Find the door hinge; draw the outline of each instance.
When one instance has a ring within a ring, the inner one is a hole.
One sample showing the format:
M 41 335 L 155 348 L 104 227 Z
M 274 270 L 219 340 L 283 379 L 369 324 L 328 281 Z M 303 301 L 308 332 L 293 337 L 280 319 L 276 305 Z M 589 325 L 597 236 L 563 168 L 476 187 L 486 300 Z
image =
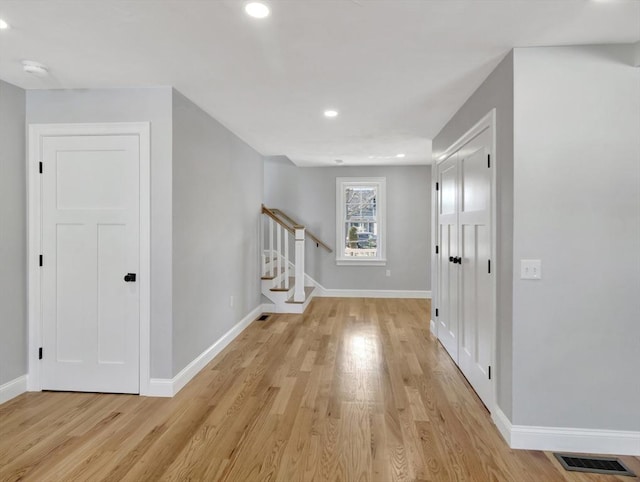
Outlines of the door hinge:
M 436 182 L 436 191 L 439 191 L 439 184 L 440 183 Z
M 39 162 L 39 173 L 42 174 L 43 172 L 43 162 Z
M 38 359 L 42 360 L 43 358 L 43 348 L 41 347 L 39 347 L 38 352 Z
M 437 244 L 435 247 L 435 253 L 438 254 L 439 254 L 439 247 Z
M 491 157 L 489 153 L 487 156 L 487 166 L 488 168 L 492 167 L 490 165 L 490 161 Z
M 489 258 L 488 263 L 488 272 L 490 275 L 491 271 L 491 261 Z
M 43 255 L 41 255 L 43 254 L 39 255 L 39 266 L 42 267 L 43 265 Z
M 491 366 L 489 366 L 488 369 L 488 379 L 491 380 Z
M 438 317 L 439 315 L 439 311 L 437 307 L 435 310 L 435 316 Z

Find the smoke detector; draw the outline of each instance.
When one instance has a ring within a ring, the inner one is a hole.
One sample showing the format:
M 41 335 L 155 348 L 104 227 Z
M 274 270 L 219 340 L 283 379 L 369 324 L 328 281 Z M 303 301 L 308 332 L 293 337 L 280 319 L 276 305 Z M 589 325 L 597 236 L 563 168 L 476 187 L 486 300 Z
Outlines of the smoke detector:
M 23 70 L 27 73 L 32 74 L 38 76 L 44 76 L 48 75 L 48 71 L 47 67 L 40 63 L 33 61 L 26 60 L 22 62 L 23 66 Z

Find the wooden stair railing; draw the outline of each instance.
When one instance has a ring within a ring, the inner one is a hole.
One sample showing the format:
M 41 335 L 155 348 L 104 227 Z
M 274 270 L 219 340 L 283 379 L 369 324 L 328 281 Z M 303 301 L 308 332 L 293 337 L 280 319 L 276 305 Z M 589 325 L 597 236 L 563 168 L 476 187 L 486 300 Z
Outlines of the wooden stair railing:
M 279 209 L 272 209 L 264 208 L 269 210 L 271 213 L 284 220 L 286 224 L 293 227 L 300 224 L 285 213 Z M 334 251 L 329 247 L 329 246 L 312 233 L 306 229 L 306 236 L 315 242 L 317 247 L 322 247 L 330 253 Z
M 290 235 L 294 235 L 294 262 L 295 270 L 293 279 L 294 287 L 292 301 L 296 303 L 303 303 L 307 296 L 304 285 L 305 254 L 304 245 L 307 236 L 313 240 L 317 247 L 321 246 L 331 253 L 332 249 L 312 234 L 307 232 L 305 228 L 280 210 L 268 208 L 262 204 L 262 214 L 266 216 L 267 222 L 265 234 L 265 223 L 261 221 L 260 226 L 260 232 L 262 247 L 262 280 L 274 280 L 273 291 L 289 291 L 290 287 L 289 267 L 289 257 Z

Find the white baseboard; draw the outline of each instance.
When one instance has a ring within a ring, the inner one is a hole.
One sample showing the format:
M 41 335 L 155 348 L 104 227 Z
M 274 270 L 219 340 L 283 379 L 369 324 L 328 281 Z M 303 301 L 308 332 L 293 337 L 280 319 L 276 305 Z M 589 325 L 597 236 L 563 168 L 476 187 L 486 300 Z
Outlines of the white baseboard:
M 305 285 L 310 286 L 314 286 L 316 290 L 315 296 L 322 297 L 340 297 L 351 298 L 355 297 L 374 298 L 398 298 L 427 299 L 431 298 L 431 291 L 413 290 L 371 290 L 349 289 L 327 289 L 318 282 L 305 273 Z
M 261 314 L 265 312 L 270 312 L 271 304 L 261 304 L 254 309 L 219 339 L 204 351 L 184 368 L 172 379 L 150 379 L 148 392 L 140 395 L 159 397 L 173 397 L 217 355 Z
M 171 379 L 167 379 L 151 378 L 148 385 L 148 390 L 143 393 L 140 393 L 141 396 L 158 397 L 172 397 L 175 395 L 174 390 L 174 382 L 175 378 Z
M 319 297 L 339 297 L 352 298 L 356 297 L 369 298 L 395 298 L 418 299 L 428 299 L 431 295 L 430 291 L 395 290 L 360 290 L 338 289 L 325 289 L 318 294 Z
M 10 381 L 0 385 L 0 404 L 4 403 L 18 396 L 27 391 L 27 376 L 23 375 Z
M 574 428 L 513 425 L 502 411 L 496 406 L 493 418 L 498 429 L 511 448 L 517 449 L 570 452 L 577 453 L 623 455 L 640 456 L 640 432 Z
M 492 419 L 498 430 L 506 442 L 511 448 L 511 433 L 512 425 L 509 419 L 504 413 L 498 406 L 496 401 L 494 404 L 494 409 L 492 413 Z

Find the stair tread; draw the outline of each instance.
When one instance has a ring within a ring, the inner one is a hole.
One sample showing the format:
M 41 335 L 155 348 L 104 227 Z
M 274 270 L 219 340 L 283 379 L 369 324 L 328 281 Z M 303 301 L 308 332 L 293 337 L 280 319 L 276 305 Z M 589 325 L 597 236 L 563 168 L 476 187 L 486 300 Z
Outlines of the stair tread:
M 290 290 L 294 288 L 295 281 L 295 277 L 289 277 L 289 288 L 285 288 L 280 286 L 278 287 L 270 288 L 270 291 L 278 292 L 285 292 Z
M 286 302 L 286 303 L 293 304 L 303 304 L 308 300 L 309 296 L 313 291 L 315 288 L 312 286 L 306 286 L 304 287 L 305 293 L 305 300 L 303 301 L 293 301 L 293 293 L 291 296 Z

